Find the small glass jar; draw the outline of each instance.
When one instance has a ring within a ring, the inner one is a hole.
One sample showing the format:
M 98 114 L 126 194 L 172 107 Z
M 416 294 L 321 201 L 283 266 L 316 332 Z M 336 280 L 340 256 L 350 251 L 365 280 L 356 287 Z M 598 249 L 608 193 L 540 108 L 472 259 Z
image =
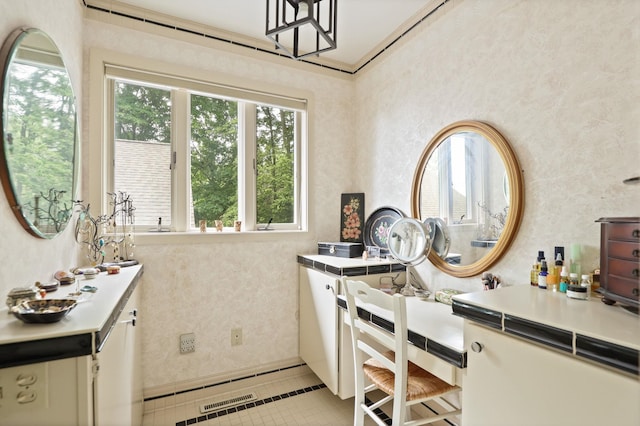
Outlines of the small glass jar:
M 586 291 L 587 295 L 587 299 L 589 299 L 591 294 L 591 285 L 590 276 L 586 274 L 582 274 L 581 279 L 580 286 L 587 289 Z
M 569 276 L 569 285 L 572 285 L 579 286 L 580 284 L 579 278 L 577 273 L 570 273 Z

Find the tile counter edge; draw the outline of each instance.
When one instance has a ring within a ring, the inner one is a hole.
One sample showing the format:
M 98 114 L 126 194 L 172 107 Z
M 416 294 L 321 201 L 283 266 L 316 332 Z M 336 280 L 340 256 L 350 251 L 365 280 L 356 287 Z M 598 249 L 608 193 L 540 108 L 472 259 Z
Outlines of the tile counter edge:
M 640 375 L 640 352 L 636 349 L 593 337 L 583 335 L 575 331 L 554 327 L 528 319 L 458 300 L 454 297 L 452 301 L 453 314 L 499 332 L 524 339 L 532 343 L 550 348 L 576 358 L 587 360 L 603 366 L 634 375 Z
M 101 329 L 94 332 L 85 332 L 48 338 L 42 338 L 35 340 L 21 341 L 4 344 L 0 344 L 0 368 L 4 368 L 81 356 L 91 355 L 98 352 L 106 340 L 118 317 L 138 283 L 139 279 L 143 273 L 143 266 L 139 265 L 139 270 L 133 277 Z M 94 349 L 94 334 L 95 336 L 95 345 L 96 349 Z

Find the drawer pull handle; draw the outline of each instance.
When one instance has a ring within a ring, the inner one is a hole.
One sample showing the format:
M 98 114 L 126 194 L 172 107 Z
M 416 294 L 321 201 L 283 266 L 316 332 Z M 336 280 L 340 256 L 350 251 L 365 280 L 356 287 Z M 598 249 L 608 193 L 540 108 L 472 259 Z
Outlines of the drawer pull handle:
M 632 233 L 632 237 L 637 238 L 639 238 L 640 236 L 640 229 L 635 229 Z
M 632 291 L 632 295 L 634 296 L 638 296 L 640 293 L 640 289 L 638 288 L 634 288 Z
M 640 270 L 636 268 L 632 270 L 632 276 L 637 278 L 638 277 L 640 276 Z
M 632 251 L 632 257 L 640 257 L 640 250 L 636 249 Z
M 472 351 L 478 353 L 479 353 L 483 350 L 483 346 L 481 343 L 477 342 L 472 342 L 471 347 Z

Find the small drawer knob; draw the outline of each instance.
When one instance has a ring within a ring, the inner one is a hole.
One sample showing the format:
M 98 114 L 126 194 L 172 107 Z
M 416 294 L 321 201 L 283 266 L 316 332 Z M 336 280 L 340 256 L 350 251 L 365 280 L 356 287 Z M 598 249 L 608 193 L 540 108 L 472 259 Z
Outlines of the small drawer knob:
M 472 342 L 471 347 L 472 351 L 478 353 L 480 353 L 483 349 L 484 346 L 481 343 L 477 342 Z

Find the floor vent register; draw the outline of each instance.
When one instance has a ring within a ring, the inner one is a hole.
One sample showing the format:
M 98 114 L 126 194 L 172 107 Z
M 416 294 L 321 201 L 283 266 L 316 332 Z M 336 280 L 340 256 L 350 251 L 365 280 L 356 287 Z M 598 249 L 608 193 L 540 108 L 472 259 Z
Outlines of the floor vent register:
M 200 405 L 200 412 L 203 414 L 208 413 L 212 411 L 217 411 L 225 408 L 234 406 L 257 400 L 257 395 L 253 392 L 251 392 L 240 396 L 223 400 Z

